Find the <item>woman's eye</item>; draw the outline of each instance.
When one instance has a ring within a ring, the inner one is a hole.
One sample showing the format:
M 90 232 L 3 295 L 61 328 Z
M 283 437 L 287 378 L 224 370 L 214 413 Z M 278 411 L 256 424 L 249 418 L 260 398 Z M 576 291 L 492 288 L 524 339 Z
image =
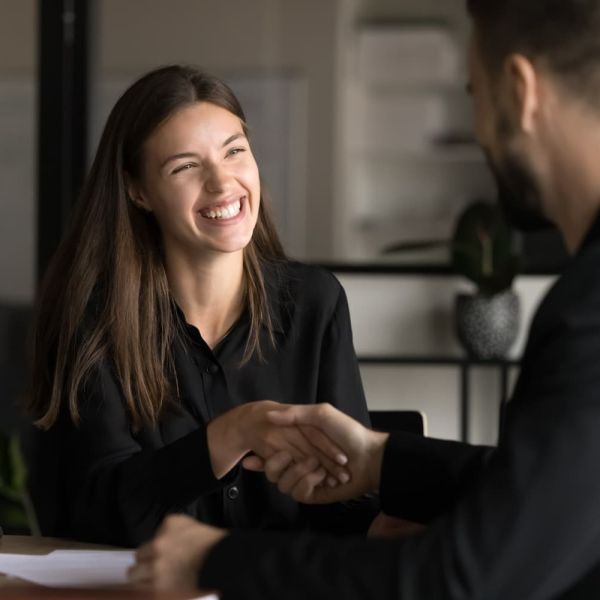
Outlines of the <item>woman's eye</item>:
M 234 156 L 240 153 L 245 152 L 246 149 L 242 147 L 235 147 L 237 148 L 232 148 L 228 151 L 227 155 L 230 156 Z
M 194 164 L 190 163 L 188 163 L 184 165 L 178 167 L 173 170 L 173 174 L 192 169 L 194 166 Z

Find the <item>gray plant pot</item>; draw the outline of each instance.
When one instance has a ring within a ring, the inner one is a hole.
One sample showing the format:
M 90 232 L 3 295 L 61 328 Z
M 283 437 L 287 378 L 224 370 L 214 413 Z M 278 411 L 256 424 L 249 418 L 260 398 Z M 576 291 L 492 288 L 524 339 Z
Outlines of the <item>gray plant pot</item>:
M 480 294 L 458 294 L 456 298 L 455 313 L 456 334 L 470 357 L 481 359 L 504 358 L 515 341 L 518 334 L 520 322 L 520 304 L 518 296 L 512 290 L 508 290 L 492 296 Z

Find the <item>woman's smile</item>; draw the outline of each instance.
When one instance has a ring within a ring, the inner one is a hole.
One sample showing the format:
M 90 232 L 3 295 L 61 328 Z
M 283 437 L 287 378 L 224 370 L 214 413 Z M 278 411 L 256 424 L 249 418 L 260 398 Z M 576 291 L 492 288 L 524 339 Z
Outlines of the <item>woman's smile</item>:
M 239 221 L 243 214 L 244 201 L 246 200 L 246 196 L 245 196 L 228 201 L 219 202 L 203 208 L 198 212 L 203 218 L 214 222 L 230 224 Z

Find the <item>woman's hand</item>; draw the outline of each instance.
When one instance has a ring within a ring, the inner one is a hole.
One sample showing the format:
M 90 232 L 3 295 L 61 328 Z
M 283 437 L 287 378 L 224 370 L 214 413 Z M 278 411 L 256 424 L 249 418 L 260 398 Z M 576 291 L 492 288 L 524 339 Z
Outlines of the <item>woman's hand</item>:
M 208 443 L 213 470 L 217 478 L 221 478 L 228 472 L 247 454 L 251 452 L 264 462 L 277 454 L 284 452 L 296 463 L 310 464 L 312 470 L 320 473 L 322 480 L 331 487 L 349 481 L 349 472 L 342 467 L 348 462 L 345 453 L 323 433 L 315 428 L 275 423 L 266 416 L 270 413 L 275 413 L 286 409 L 287 405 L 269 401 L 258 401 L 239 406 L 216 418 L 208 425 L 207 432 Z
M 129 570 L 128 575 L 131 582 L 157 589 L 191 591 L 197 589 L 198 576 L 208 554 L 213 547 L 227 535 L 226 531 L 209 526 L 183 515 L 168 516 L 159 529 L 154 539 L 140 547 L 136 552 L 136 562 Z

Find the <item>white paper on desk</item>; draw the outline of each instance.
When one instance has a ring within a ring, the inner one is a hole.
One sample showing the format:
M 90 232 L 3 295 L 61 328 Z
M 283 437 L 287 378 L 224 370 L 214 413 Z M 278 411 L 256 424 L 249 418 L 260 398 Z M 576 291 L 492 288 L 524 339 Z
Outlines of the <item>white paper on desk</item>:
M 45 555 L 7 554 L 0 553 L 0 572 L 38 584 L 51 587 L 89 587 L 119 585 L 127 583 L 127 568 L 134 563 L 134 551 L 128 550 L 116 551 L 57 550 Z

